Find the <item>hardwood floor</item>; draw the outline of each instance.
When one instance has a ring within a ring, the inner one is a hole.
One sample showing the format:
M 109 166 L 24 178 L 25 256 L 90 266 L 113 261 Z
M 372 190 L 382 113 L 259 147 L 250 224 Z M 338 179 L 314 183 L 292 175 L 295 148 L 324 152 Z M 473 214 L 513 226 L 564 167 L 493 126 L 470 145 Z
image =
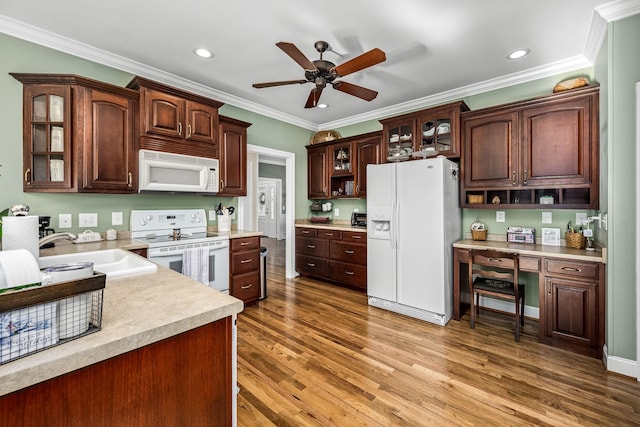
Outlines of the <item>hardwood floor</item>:
M 468 313 L 460 322 L 451 320 L 445 328 L 369 306 L 363 293 L 304 278 L 291 280 L 284 277 L 284 242 L 263 238 L 263 245 L 268 246 L 268 298 L 243 310 L 238 317 L 238 426 L 359 426 L 492 425 L 614 425 L 640 425 L 640 383 L 631 378 L 606 373 L 600 361 L 538 343 L 536 322 L 529 320 L 519 343 L 514 342 L 511 317 L 481 311 L 475 330 L 470 330 Z

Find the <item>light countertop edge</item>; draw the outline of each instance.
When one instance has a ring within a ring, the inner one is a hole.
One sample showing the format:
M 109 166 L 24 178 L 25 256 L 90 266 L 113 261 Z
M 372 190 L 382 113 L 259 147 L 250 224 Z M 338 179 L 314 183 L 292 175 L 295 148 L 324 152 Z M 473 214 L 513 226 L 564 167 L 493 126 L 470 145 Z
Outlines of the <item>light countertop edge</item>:
M 453 243 L 453 248 L 474 249 L 493 249 L 540 257 L 543 256 L 564 259 L 603 263 L 606 263 L 606 248 L 598 248 L 593 251 L 589 251 L 582 249 L 575 249 L 564 246 L 554 246 L 534 244 L 514 243 L 503 241 L 488 240 L 484 241 L 477 241 L 465 239 Z
M 242 301 L 201 284 L 169 269 L 159 266 L 157 272 L 124 277 L 107 278 L 103 299 L 102 330 L 28 356 L 0 365 L 0 396 L 96 363 L 241 312 L 245 306 Z
M 313 223 L 308 220 L 299 219 L 295 221 L 295 227 L 301 227 L 323 229 L 336 230 L 345 231 L 360 232 L 367 233 L 367 227 L 352 227 L 350 221 L 338 222 L 335 221 L 331 223 Z

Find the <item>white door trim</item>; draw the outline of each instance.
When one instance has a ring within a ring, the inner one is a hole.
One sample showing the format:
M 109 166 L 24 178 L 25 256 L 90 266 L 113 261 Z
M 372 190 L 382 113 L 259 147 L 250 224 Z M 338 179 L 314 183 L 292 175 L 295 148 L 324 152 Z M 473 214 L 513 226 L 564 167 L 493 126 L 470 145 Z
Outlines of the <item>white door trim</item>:
M 248 144 L 247 147 L 248 152 L 253 152 L 258 154 L 258 160 L 261 155 L 282 158 L 285 160 L 286 190 L 287 197 L 285 203 L 286 208 L 285 223 L 285 256 L 286 260 L 285 271 L 286 278 L 293 278 L 298 275 L 295 270 L 294 261 L 295 227 L 294 223 L 295 209 L 295 153 L 288 152 L 271 148 Z M 251 195 L 247 194 L 246 199 L 253 197 L 255 200 L 255 194 Z M 238 206 L 241 210 L 244 206 L 239 202 Z
M 636 270 L 636 324 L 636 343 L 637 347 L 636 352 L 636 358 L 637 380 L 640 381 L 640 225 L 640 138 L 640 82 L 636 82 L 636 142 L 635 146 L 636 150 L 636 160 L 635 164 L 636 174 L 636 260 L 635 264 Z

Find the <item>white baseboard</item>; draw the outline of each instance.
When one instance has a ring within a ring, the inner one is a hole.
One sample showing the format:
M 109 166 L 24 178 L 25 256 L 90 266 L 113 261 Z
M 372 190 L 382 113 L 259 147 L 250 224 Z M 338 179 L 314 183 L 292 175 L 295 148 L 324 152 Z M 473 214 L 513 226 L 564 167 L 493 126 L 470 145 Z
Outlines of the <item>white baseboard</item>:
M 615 356 L 608 356 L 608 350 L 606 344 L 603 349 L 603 360 L 605 367 L 608 371 L 627 376 L 633 378 L 637 378 L 638 372 L 638 365 L 636 361 L 622 358 Z M 637 379 L 640 381 L 640 378 Z

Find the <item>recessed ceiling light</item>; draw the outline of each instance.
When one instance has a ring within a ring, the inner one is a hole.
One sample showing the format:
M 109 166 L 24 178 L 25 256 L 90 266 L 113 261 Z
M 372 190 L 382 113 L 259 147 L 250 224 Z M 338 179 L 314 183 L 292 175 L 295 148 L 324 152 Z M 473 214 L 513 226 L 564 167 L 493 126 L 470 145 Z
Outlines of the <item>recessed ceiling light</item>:
M 329 105 L 327 104 L 321 103 L 317 105 L 317 107 L 322 109 L 327 108 L 328 108 Z
M 527 48 L 528 49 L 518 49 L 512 52 L 507 55 L 507 59 L 508 59 L 512 60 L 521 58 L 530 54 L 531 50 Z
M 213 57 L 213 53 L 209 50 L 205 48 L 195 48 L 193 51 L 195 55 L 196 55 L 202 58 L 211 58 Z

